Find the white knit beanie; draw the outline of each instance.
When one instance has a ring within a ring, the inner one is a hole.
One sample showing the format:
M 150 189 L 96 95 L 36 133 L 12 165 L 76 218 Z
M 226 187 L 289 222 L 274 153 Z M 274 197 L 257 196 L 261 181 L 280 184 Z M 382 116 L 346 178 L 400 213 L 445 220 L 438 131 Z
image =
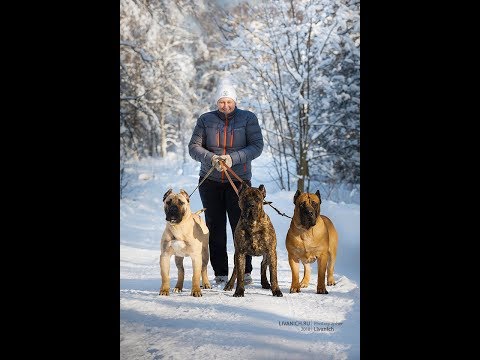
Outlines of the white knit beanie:
M 226 97 L 232 99 L 236 104 L 237 102 L 237 95 L 235 89 L 232 84 L 223 82 L 225 83 L 220 84 L 217 90 L 215 97 L 215 104 L 217 103 L 220 98 Z

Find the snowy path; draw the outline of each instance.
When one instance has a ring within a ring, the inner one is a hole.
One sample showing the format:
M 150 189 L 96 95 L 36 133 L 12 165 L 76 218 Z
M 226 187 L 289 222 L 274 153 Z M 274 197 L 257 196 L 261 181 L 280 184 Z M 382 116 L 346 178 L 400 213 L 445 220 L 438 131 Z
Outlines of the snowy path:
M 190 297 L 192 268 L 189 257 L 184 260 L 186 275 L 184 292 L 178 294 L 172 293 L 167 297 L 157 295 L 160 285 L 158 254 L 155 250 L 140 250 L 122 246 L 120 254 L 136 254 L 141 261 L 150 258 L 151 262 L 140 265 L 125 261 L 121 275 L 121 348 L 122 359 L 184 359 L 189 356 L 204 359 L 224 359 L 231 355 L 236 359 L 298 359 L 313 358 L 315 354 L 323 359 L 347 359 L 347 351 L 352 343 L 359 326 L 359 309 L 354 305 L 359 303 L 359 287 L 346 277 L 335 274 L 337 285 L 327 287 L 328 295 L 316 295 L 316 284 L 312 283 L 299 294 L 289 294 L 291 277 L 285 253 L 279 258 L 279 286 L 284 294 L 282 298 L 273 297 L 270 290 L 261 289 L 259 272 L 261 257 L 253 257 L 253 284 L 246 287 L 244 298 L 233 298 L 233 291 L 225 291 L 220 287 L 203 290 L 203 298 Z M 171 286 L 176 282 L 176 269 L 172 256 L 171 265 Z M 317 270 L 313 266 L 312 275 Z
M 127 199 L 121 201 L 120 278 L 120 341 L 121 359 L 266 359 L 359 359 L 360 345 L 359 230 L 359 205 L 338 203 L 326 200 L 322 201 L 322 212 L 333 220 L 339 234 L 339 244 L 335 274 L 336 286 L 327 286 L 328 295 L 316 294 L 316 264 L 312 264 L 311 285 L 295 295 L 289 293 L 291 274 L 285 244 L 285 236 L 291 220 L 280 216 L 270 207 L 265 208 L 273 223 L 277 236 L 278 278 L 283 297 L 273 297 L 270 290 L 262 289 L 260 283 L 260 263 L 263 257 L 253 257 L 253 284 L 246 286 L 244 298 L 233 298 L 233 291 L 223 291 L 223 287 L 203 290 L 203 298 L 190 297 L 192 270 L 190 258 L 184 258 L 185 280 L 183 293 L 172 293 L 167 297 L 158 295 L 160 284 L 159 251 L 161 235 L 165 225 L 162 197 L 168 188 L 193 190 L 197 176 L 180 176 L 173 179 L 169 167 L 162 172 L 161 164 L 147 164 L 157 175 L 147 181 L 138 182 L 135 192 Z M 269 193 L 267 185 L 267 199 L 287 214 L 293 213 L 292 192 Z M 229 230 L 227 242 L 230 273 L 233 267 L 233 243 Z M 170 269 L 171 289 L 175 284 L 177 277 L 173 256 Z M 196 193 L 191 199 L 192 211 L 202 208 L 199 197 Z M 211 281 L 215 275 L 209 263 L 208 274 Z M 256 178 L 253 182 L 254 186 L 267 181 Z M 138 174 L 146 169 L 137 169 Z

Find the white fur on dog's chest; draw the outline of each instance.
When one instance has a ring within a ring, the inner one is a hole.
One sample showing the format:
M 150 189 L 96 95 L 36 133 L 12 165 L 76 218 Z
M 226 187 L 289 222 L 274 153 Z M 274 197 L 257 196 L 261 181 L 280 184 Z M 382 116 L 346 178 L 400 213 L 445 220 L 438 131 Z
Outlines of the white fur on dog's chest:
M 187 246 L 185 242 L 180 240 L 172 240 L 171 242 L 171 246 L 174 251 L 175 255 L 185 257 L 190 256 L 184 252 L 187 250 Z

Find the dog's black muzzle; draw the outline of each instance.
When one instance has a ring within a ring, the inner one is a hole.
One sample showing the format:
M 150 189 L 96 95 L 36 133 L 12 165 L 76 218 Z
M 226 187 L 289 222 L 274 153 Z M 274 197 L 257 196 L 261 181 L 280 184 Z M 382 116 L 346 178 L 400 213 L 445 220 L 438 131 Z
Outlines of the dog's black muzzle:
M 300 218 L 302 226 L 309 228 L 315 226 L 316 222 L 316 214 L 314 208 L 310 206 L 301 206 L 300 211 Z
M 182 214 L 180 210 L 176 205 L 173 205 L 166 208 L 166 220 L 173 223 L 177 223 L 181 221 L 182 217 Z

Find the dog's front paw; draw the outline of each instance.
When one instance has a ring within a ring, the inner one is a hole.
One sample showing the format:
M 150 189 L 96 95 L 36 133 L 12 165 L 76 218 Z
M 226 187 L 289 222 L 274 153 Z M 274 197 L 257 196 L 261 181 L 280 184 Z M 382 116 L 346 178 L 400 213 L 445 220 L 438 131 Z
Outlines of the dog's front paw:
M 317 292 L 315 293 L 320 294 L 328 294 L 328 291 L 324 288 L 318 288 L 317 286 Z
M 276 289 L 278 290 L 272 290 L 273 297 L 274 296 L 279 297 L 283 297 L 283 294 L 280 289 Z
M 303 280 L 300 284 L 300 287 L 302 288 L 306 288 L 310 285 L 309 284 L 308 282 L 303 282 Z
M 233 295 L 235 297 L 244 297 L 244 289 L 237 289 Z
M 159 295 L 169 296 L 169 290 L 168 288 L 166 289 L 161 289 L 159 293 Z
M 334 279 L 332 278 L 333 279 L 328 279 L 327 281 L 327 285 L 329 286 L 336 285 L 336 283 Z
M 197 297 L 202 297 L 202 293 L 200 289 L 196 290 L 198 289 L 193 289 L 191 293 L 192 296 Z
M 300 291 L 300 286 L 292 286 L 290 289 L 290 293 L 299 293 Z
M 210 283 L 204 283 L 202 287 L 204 289 L 211 289 L 212 287 Z
M 174 293 L 178 293 L 182 292 L 182 288 L 177 287 L 176 286 L 173 290 Z

